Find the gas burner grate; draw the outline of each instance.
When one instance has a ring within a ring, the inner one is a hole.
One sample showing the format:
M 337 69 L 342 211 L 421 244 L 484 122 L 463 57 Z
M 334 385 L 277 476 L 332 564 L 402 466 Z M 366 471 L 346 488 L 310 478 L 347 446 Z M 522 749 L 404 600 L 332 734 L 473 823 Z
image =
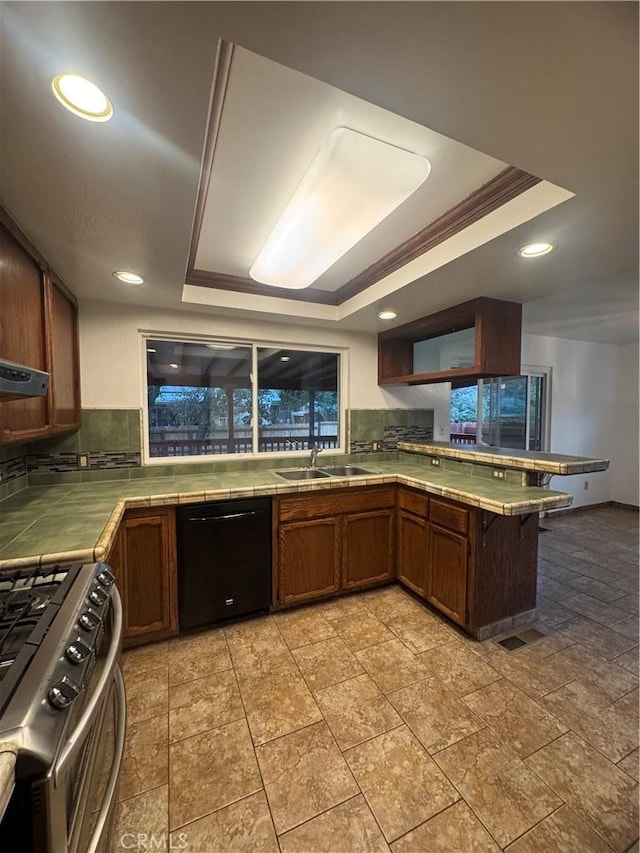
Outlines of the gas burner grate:
M 15 685 L 28 661 L 46 633 L 56 614 L 68 587 L 78 570 L 73 566 L 56 565 L 43 567 L 38 566 L 0 573 L 0 679 L 3 689 L 3 697 L 8 696 L 10 684 Z

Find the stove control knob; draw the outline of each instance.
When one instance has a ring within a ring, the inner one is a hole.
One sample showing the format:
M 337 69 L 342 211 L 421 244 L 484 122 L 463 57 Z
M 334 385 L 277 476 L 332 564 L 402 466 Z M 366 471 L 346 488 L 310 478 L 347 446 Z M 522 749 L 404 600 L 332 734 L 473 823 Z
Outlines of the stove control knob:
M 85 660 L 91 653 L 92 649 L 78 637 L 76 640 L 72 641 L 66 649 L 65 654 L 68 660 L 75 664 L 78 664 Z
M 88 597 L 91 603 L 97 606 L 102 606 L 107 600 L 109 596 L 103 589 L 97 588 L 90 592 Z
M 80 687 L 66 676 L 51 687 L 48 694 L 48 701 L 54 708 L 61 709 L 65 709 L 76 699 L 80 692 Z
M 115 576 L 109 569 L 105 567 L 98 573 L 97 578 L 99 583 L 106 587 L 110 587 L 115 581 Z
M 89 609 L 81 614 L 78 621 L 79 624 L 84 630 L 89 631 L 94 630 L 101 620 L 98 615 Z

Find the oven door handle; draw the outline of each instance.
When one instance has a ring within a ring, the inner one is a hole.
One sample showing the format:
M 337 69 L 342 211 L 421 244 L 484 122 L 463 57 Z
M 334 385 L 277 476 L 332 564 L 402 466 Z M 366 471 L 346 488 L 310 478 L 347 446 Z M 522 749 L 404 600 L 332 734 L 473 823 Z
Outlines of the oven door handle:
M 111 598 L 113 619 L 110 645 L 102 672 L 94 691 L 77 725 L 65 745 L 55 763 L 54 781 L 57 787 L 69 763 L 81 748 L 90 731 L 94 721 L 102 706 L 106 693 L 110 688 L 117 666 L 122 634 L 123 618 L 121 600 L 117 589 L 114 584 L 111 589 Z
M 93 835 L 88 845 L 86 853 L 96 853 L 99 845 L 103 839 L 104 828 L 108 821 L 109 815 L 115 796 L 118 779 L 124 751 L 126 726 L 126 701 L 124 684 L 120 668 L 116 664 L 115 677 L 115 682 L 117 709 L 116 735 L 114 757 L 102 804 L 95 825 Z

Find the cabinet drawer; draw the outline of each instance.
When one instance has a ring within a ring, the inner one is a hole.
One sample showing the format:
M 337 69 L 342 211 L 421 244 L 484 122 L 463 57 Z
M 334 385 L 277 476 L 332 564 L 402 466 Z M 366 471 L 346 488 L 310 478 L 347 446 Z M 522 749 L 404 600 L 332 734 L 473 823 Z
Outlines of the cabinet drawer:
M 423 518 L 428 516 L 429 499 L 426 495 L 414 492 L 402 488 L 399 490 L 398 503 L 399 508 L 413 513 Z
M 469 510 L 463 508 L 440 500 L 431 499 L 430 504 L 430 518 L 431 522 L 461 533 L 466 534 L 468 530 L 469 522 Z
M 390 507 L 394 505 L 395 486 L 384 486 L 379 488 L 349 488 L 348 490 L 324 491 L 317 494 L 310 494 L 293 498 L 282 498 L 279 502 L 279 521 L 302 520 L 345 513 Z

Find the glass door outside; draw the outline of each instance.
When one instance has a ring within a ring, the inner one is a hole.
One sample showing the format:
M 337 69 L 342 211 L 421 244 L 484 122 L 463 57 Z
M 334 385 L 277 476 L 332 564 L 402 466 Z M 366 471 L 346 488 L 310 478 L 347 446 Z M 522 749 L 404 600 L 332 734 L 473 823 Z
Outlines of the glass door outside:
M 478 406 L 477 419 L 477 435 L 485 444 L 516 449 L 543 450 L 546 445 L 546 403 L 548 375 L 545 371 L 527 373 L 516 377 L 502 377 L 478 381 L 478 399 L 482 403 Z

